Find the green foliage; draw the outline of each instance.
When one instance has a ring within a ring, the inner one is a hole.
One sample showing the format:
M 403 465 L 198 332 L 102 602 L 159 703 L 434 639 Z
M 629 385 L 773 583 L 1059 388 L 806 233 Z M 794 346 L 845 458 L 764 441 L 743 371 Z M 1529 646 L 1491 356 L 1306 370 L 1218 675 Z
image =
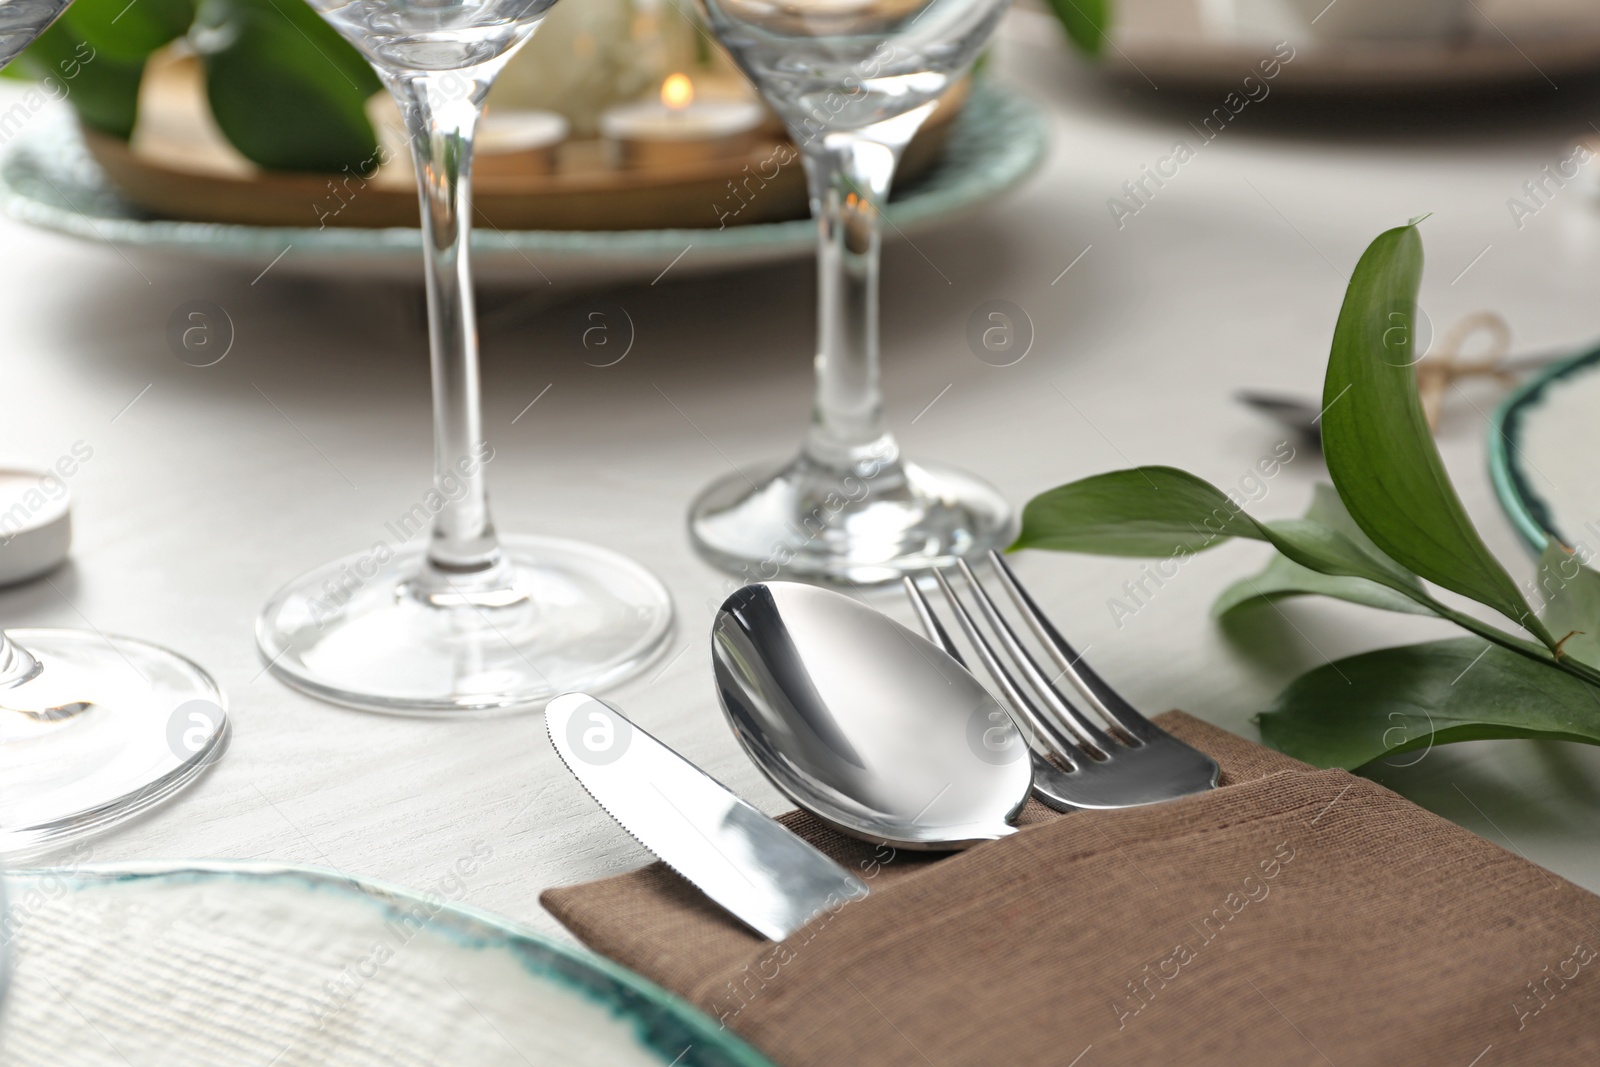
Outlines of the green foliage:
M 364 110 L 365 101 L 382 87 L 374 71 L 331 27 L 299 0 L 202 0 L 194 37 L 206 70 L 207 93 L 213 115 L 225 135 L 246 156 L 265 168 L 283 170 L 368 172 L 374 168 L 378 142 Z
M 149 54 L 187 33 L 204 62 L 207 98 L 220 129 L 244 156 L 265 169 L 324 172 L 371 170 L 375 163 L 377 140 L 364 110 L 365 101 L 382 87 L 377 76 L 363 58 L 302 0 L 201 0 L 198 10 L 192 0 L 76 0 L 61 20 L 23 53 L 18 64 L 48 87 L 65 84 L 68 100 L 86 126 L 127 140 L 136 122 L 139 87 Z
M 1112 16 L 1112 0 L 1049 0 L 1051 8 L 1061 23 L 1069 39 L 1084 53 L 1093 56 L 1099 55 L 1103 50 Z
M 1600 576 L 1582 564 L 1578 557 L 1552 539 L 1541 555 L 1536 585 L 1546 602 L 1540 618 L 1560 644 L 1563 655 L 1591 667 L 1600 667 Z
M 107 0 L 75 0 L 60 19 L 77 38 L 88 43 L 98 55 L 127 64 L 141 62 L 157 49 L 185 34 L 194 18 L 194 6 L 191 0 Z
M 104 133 L 125 139 L 131 135 L 136 120 L 138 90 L 144 67 L 144 59 L 120 60 L 97 52 L 94 47 L 77 35 L 66 18 L 62 18 L 44 32 L 18 59 L 11 69 L 20 68 L 40 83 L 40 90 L 56 97 L 63 91 L 85 125 Z
M 1498 738 L 1564 739 L 1600 744 L 1600 691 L 1573 676 L 1473 638 L 1459 638 L 1375 651 L 1343 659 L 1311 671 L 1292 682 L 1258 720 L 1263 738 L 1272 746 L 1320 766 L 1355 767 L 1382 756 L 1458 741 Z M 1400 766 L 1421 757 L 1392 760 Z
M 1385 231 L 1367 248 L 1353 273 L 1335 330 L 1324 389 L 1322 427 L 1325 457 L 1336 488 L 1354 520 L 1386 554 L 1425 579 L 1491 607 L 1543 638 L 1547 637 L 1512 579 L 1483 543 L 1455 493 L 1426 422 L 1415 383 L 1414 325 L 1423 261 L 1421 240 L 1415 225 Z
M 1259 527 L 1214 486 L 1186 472 L 1171 467 L 1147 467 L 1096 475 L 1043 493 L 1025 505 L 1020 535 L 1011 548 L 1040 548 L 1117 556 L 1156 557 L 1200 551 L 1234 536 L 1261 537 Z
M 1279 551 L 1263 571 L 1226 589 L 1214 607 L 1218 615 L 1287 597 L 1316 594 L 1386 610 L 1434 615 L 1477 636 L 1368 653 L 1314 669 L 1291 684 L 1259 720 L 1266 742 L 1316 765 L 1354 767 L 1389 752 L 1476 738 L 1541 737 L 1600 742 L 1600 576 L 1560 545 L 1546 549 L 1536 584 L 1545 606 L 1538 616 L 1503 566 L 1489 552 L 1459 502 L 1422 415 L 1413 366 L 1411 329 L 1422 268 L 1422 245 L 1414 224 L 1385 232 L 1366 250 L 1352 277 L 1336 327 L 1325 387 L 1322 440 L 1334 486 L 1319 488 L 1304 518 L 1265 522 L 1254 519 L 1222 491 L 1178 469 L 1149 467 L 1097 475 L 1044 492 L 1025 507 L 1022 532 L 1015 546 L 1122 556 L 1183 557 L 1235 536 L 1266 541 Z M 1444 604 L 1429 592 L 1424 580 L 1461 594 L 1506 616 L 1538 640 L 1533 642 Z
M 1390 611 L 1428 615 L 1435 614 L 1414 593 L 1398 593 L 1390 586 L 1364 578 L 1326 574 L 1297 563 L 1283 555 L 1275 555 L 1260 574 L 1242 579 L 1224 591 L 1213 607 L 1214 614 L 1221 616 L 1242 607 L 1302 595 L 1319 594 Z M 1313 500 L 1304 517 L 1308 521 L 1323 524 L 1344 535 L 1364 551 L 1400 570 L 1377 549 L 1348 515 L 1336 491 L 1323 483 L 1314 487 Z M 1421 582 L 1408 575 L 1407 581 L 1418 592 L 1422 591 Z

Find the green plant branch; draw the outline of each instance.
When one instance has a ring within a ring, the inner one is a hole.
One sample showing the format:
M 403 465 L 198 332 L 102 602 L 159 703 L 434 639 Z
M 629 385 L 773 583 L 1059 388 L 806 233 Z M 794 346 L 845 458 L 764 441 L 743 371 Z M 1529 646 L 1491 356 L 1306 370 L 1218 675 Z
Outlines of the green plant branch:
M 1218 613 L 1289 595 L 1325 595 L 1385 610 L 1430 614 L 1476 636 L 1364 654 L 1306 673 L 1289 686 L 1260 720 L 1264 740 L 1295 756 L 1325 765 L 1356 766 L 1378 755 L 1471 738 L 1542 737 L 1600 743 L 1600 576 L 1557 545 L 1541 559 L 1542 614 L 1537 613 L 1477 532 L 1451 484 L 1421 409 L 1414 367 L 1413 328 L 1423 260 L 1415 223 L 1387 231 L 1372 242 L 1351 276 L 1335 329 L 1324 389 L 1323 443 L 1333 488 L 1319 489 L 1305 517 L 1259 522 L 1223 491 L 1180 469 L 1154 466 L 1096 475 L 1046 491 L 1028 502 L 1014 547 L 1183 560 L 1234 537 L 1266 541 L 1279 553 L 1261 574 L 1230 586 L 1218 600 Z M 1538 639 L 1533 642 L 1437 600 L 1424 581 L 1482 604 Z M 1455 684 L 1475 670 L 1473 683 Z

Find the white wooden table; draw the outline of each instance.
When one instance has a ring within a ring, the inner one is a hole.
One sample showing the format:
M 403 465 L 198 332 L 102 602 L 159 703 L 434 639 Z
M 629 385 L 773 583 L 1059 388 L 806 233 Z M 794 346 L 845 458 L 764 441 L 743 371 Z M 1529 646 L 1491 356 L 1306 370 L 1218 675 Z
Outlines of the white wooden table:
M 165 643 L 206 665 L 228 690 L 236 737 L 224 761 L 175 802 L 92 843 L 92 859 L 277 858 L 428 887 L 476 845 L 493 848 L 465 899 L 555 933 L 536 900 L 540 889 L 626 870 L 647 857 L 586 797 L 552 754 L 538 714 L 460 723 L 387 718 L 321 705 L 264 675 L 251 636 L 256 611 L 279 583 L 334 556 L 371 544 L 424 490 L 431 456 L 424 338 L 393 287 L 144 262 L 5 223 L 0 271 L 0 451 L 49 463 L 81 439 L 95 451 L 73 480 L 78 541 L 71 564 L 48 580 L 0 592 L 0 619 L 10 626 L 93 626 Z M 1430 135 L 1317 130 L 1291 120 L 1272 98 L 1253 105 L 1119 229 L 1105 202 L 1166 153 L 1214 103 L 1097 86 L 1038 15 L 1015 13 L 993 69 L 1047 108 L 1055 147 L 1046 168 L 1020 192 L 966 222 L 887 250 L 883 304 L 888 408 L 909 453 L 972 466 L 1017 502 L 1065 480 L 1134 463 L 1177 463 L 1227 488 L 1282 438 L 1229 397 L 1241 385 L 1316 394 L 1347 271 L 1376 233 L 1429 210 L 1424 308 L 1439 325 L 1488 307 L 1510 320 L 1522 350 L 1584 341 L 1600 333 L 1600 214 L 1572 187 L 1518 229 L 1505 203 L 1584 126 L 1576 113 L 1469 122 Z M 729 736 L 711 690 L 707 627 L 728 581 L 692 555 L 682 527 L 690 496 L 734 461 L 757 461 L 794 447 L 807 414 L 813 314 L 808 262 L 711 278 L 674 280 L 598 294 L 629 311 L 638 339 L 625 361 L 603 370 L 584 364 L 575 323 L 585 297 L 546 290 L 486 301 L 484 344 L 493 492 L 500 528 L 591 538 L 655 567 L 676 597 L 680 624 L 668 657 L 614 697 L 660 737 L 769 810 L 782 804 Z M 1314 601 L 1252 615 L 1228 635 L 1207 614 L 1217 592 L 1264 560 L 1262 545 L 1230 545 L 1192 563 L 1119 628 L 1107 607 L 1138 562 L 1028 553 L 1017 566 L 1103 673 L 1149 712 L 1176 706 L 1253 737 L 1252 718 L 1292 676 L 1333 656 L 1454 632 L 1446 624 Z M 1380 778 L 1406 795 L 1574 880 L 1600 890 L 1600 752 L 1574 745 L 1497 742 L 1448 747 Z M 1529 558 L 1493 502 L 1483 456 L 1493 389 L 1471 386 L 1450 400 L 1441 444 L 1466 501 L 1493 549 L 1520 568 Z M 221 364 L 199 370 L 173 358 L 164 336 L 172 309 L 198 298 L 228 309 L 238 340 Z M 1024 307 L 1038 334 L 1030 355 L 1000 369 L 976 360 L 963 338 L 969 313 L 997 297 Z M 1304 452 L 1272 480 L 1257 515 L 1297 515 L 1324 470 Z

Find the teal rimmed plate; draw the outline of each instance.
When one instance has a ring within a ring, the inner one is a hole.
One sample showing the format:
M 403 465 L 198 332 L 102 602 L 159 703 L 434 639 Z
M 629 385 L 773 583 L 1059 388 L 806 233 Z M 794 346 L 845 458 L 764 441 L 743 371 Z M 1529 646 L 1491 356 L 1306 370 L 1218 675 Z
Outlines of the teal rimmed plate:
M 1552 365 L 1516 387 L 1503 401 L 1493 417 L 1489 443 L 1490 468 L 1497 496 L 1522 538 L 1538 552 L 1552 536 L 1567 547 L 1600 549 L 1600 350 L 1599 346 Z
M 56 123 L 39 122 L 15 139 L 0 162 L 0 211 L 35 227 L 114 246 L 128 256 L 146 255 L 205 259 L 259 271 L 275 261 L 274 271 L 421 280 L 421 238 L 416 228 L 377 229 L 268 227 L 173 221 L 149 217 L 120 197 L 85 149 L 74 123 L 64 116 Z M 558 232 L 474 230 L 473 265 L 481 282 L 575 284 L 655 278 L 670 266 L 676 275 L 746 266 L 809 254 L 815 247 L 815 228 L 808 219 L 711 229 Z M 986 204 L 1024 179 L 1042 161 L 1047 143 L 1043 119 L 1034 104 L 987 81 L 978 85 L 954 123 L 941 160 L 917 181 L 896 194 L 887 213 L 891 237 L 943 224 Z
M 10 873 L 5 877 L 7 950 L 15 953 L 15 969 L 0 1027 L 0 1061 L 11 1067 L 126 1067 L 127 1063 L 293 1067 L 331 1064 L 380 1067 L 545 1067 L 772 1067 L 761 1055 L 683 1001 L 599 957 L 552 942 L 514 923 L 454 903 L 495 863 L 491 847 L 480 843 L 442 861 L 427 891 L 400 889 L 313 868 L 252 862 L 110 865 Z

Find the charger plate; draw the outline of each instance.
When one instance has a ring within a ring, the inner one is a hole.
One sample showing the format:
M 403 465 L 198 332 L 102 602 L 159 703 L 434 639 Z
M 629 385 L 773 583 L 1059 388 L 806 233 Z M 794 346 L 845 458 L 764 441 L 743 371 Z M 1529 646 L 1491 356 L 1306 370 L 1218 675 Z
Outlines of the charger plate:
M 12 141 L 0 163 L 0 209 L 13 218 L 40 228 L 114 246 L 128 256 L 181 257 L 233 264 L 253 274 L 270 266 L 276 272 L 421 280 L 421 232 L 411 228 L 374 229 L 269 227 L 165 220 L 148 216 L 121 197 L 89 155 L 73 121 L 64 114 L 54 123 L 40 117 Z M 674 275 L 721 270 L 813 254 L 816 230 L 808 218 L 781 222 L 716 228 L 607 231 L 507 231 L 479 226 L 473 233 L 474 270 L 480 281 L 513 284 L 574 284 L 656 278 L 670 267 Z M 979 83 L 953 125 L 941 160 L 917 181 L 896 193 L 887 212 L 889 237 L 943 225 L 993 200 L 1022 181 L 1042 161 L 1047 143 L 1043 118 L 1032 103 L 991 83 Z
M 1522 538 L 1536 550 L 1542 550 L 1551 536 L 1570 548 L 1586 547 L 1591 555 L 1600 551 L 1600 346 L 1553 365 L 1520 384 L 1504 400 L 1494 415 L 1489 441 L 1490 468 L 1497 496 Z
M 11 1067 L 125 1067 L 129 1064 L 436 1067 L 772 1067 L 760 1054 L 676 997 L 602 958 L 548 941 L 506 920 L 448 902 L 464 893 L 493 851 L 482 845 L 440 863 L 440 877 L 426 894 L 307 867 L 223 862 L 86 866 L 72 871 L 24 871 L 6 875 L 7 919 L 0 944 L 15 955 L 14 972 L 0 1025 L 0 1061 Z
M 1245 86 L 1244 77 L 1259 73 L 1262 60 L 1283 59 L 1265 91 L 1327 96 L 1386 94 L 1412 95 L 1528 89 L 1553 91 L 1570 80 L 1600 74 L 1600 8 L 1588 0 L 1468 0 L 1463 34 L 1450 40 L 1339 39 L 1308 33 L 1304 12 L 1333 9 L 1333 3 L 1289 0 L 1125 0 L 1118 4 L 1103 68 L 1107 74 L 1131 86 L 1219 94 L 1213 106 L 1221 107 L 1224 93 L 1263 93 L 1259 79 Z

